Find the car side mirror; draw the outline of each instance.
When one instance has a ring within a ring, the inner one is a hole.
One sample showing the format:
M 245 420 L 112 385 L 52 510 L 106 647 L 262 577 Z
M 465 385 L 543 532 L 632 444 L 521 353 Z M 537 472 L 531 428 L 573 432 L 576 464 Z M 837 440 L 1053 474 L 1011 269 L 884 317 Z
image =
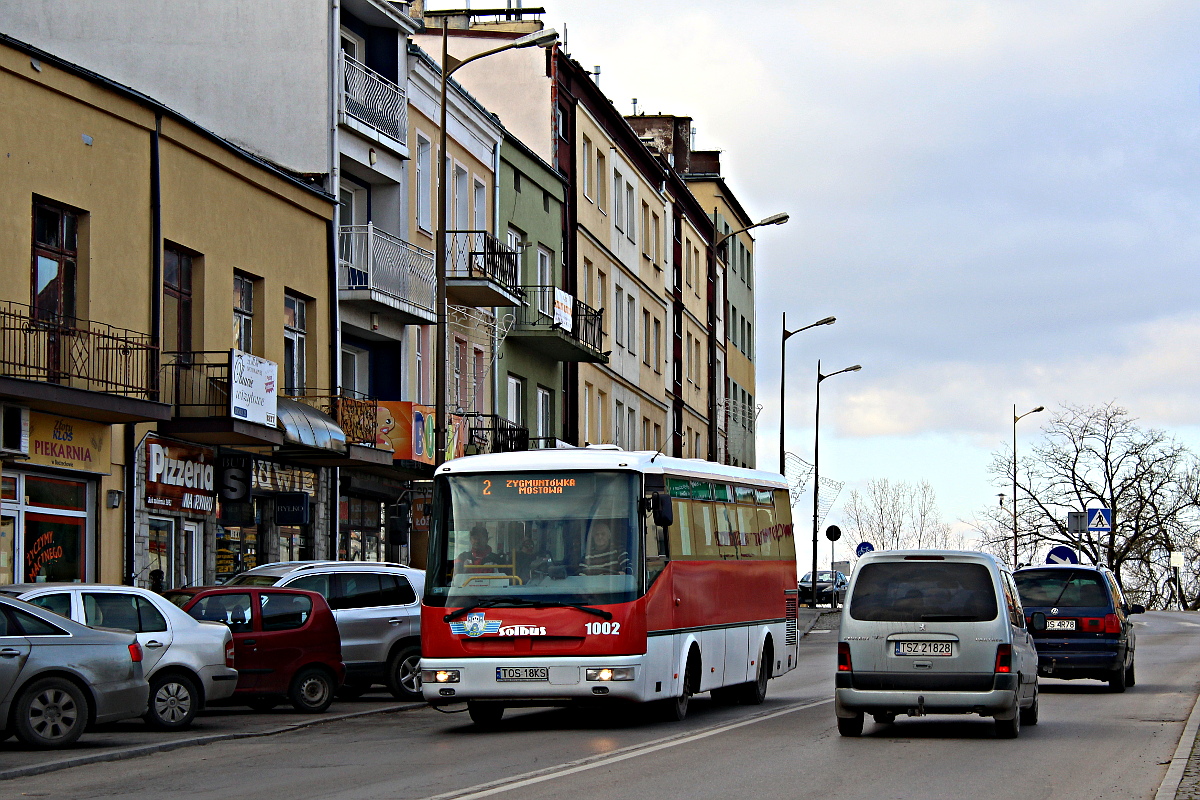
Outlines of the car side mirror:
M 670 495 L 656 491 L 651 498 L 651 502 L 654 524 L 661 527 L 670 527 L 674 520 Z
M 1143 614 L 1146 612 L 1146 608 L 1142 605 L 1138 604 L 1133 604 L 1129 609 L 1127 613 L 1132 614 Z
M 1040 612 L 1035 612 L 1031 615 L 1030 626 L 1034 631 L 1042 631 L 1046 630 L 1046 613 Z

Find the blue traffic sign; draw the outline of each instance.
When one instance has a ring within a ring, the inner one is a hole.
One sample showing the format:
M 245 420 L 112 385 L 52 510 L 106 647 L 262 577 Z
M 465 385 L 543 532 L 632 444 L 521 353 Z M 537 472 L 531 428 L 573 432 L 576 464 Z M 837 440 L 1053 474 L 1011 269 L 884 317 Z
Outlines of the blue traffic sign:
M 1079 559 L 1077 553 L 1070 547 L 1064 545 L 1060 545 L 1051 549 L 1047 555 L 1046 564 L 1079 564 Z
M 874 546 L 870 543 L 864 541 L 858 545 L 855 551 L 856 555 L 860 557 L 875 550 Z
M 1112 513 L 1111 509 L 1105 508 L 1087 508 L 1088 522 L 1088 531 L 1106 533 L 1110 531 L 1112 527 Z

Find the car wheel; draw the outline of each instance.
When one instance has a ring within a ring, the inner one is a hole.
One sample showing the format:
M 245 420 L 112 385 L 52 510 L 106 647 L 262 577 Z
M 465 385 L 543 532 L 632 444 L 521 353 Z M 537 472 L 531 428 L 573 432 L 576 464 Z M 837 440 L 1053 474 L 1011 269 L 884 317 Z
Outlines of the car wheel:
M 66 679 L 51 677 L 35 681 L 23 691 L 16 701 L 14 715 L 15 733 L 22 742 L 33 747 L 42 748 L 58 748 L 74 743 L 82 734 L 88 722 L 88 704 L 83 692 L 74 684 Z
M 890 725 L 894 723 L 897 715 L 893 712 L 882 712 L 880 713 L 876 713 L 872 715 L 874 722 L 881 725 Z
M 279 705 L 279 698 L 259 696 L 250 698 L 246 701 L 246 705 L 256 712 L 269 712 Z
M 200 701 L 199 691 L 193 681 L 186 676 L 175 674 L 161 674 L 153 677 L 150 682 L 148 706 L 143 719 L 149 727 L 157 730 L 172 731 L 183 730 L 190 727 L 199 709 Z
M 760 705 L 766 700 L 767 686 L 773 662 L 773 649 L 769 640 L 764 646 L 758 665 L 758 670 L 755 680 L 741 686 L 740 697 L 741 702 L 747 705 Z
M 505 711 L 505 705 L 498 703 L 468 701 L 468 714 L 475 725 L 482 728 L 492 728 L 499 724 Z
M 328 671 L 319 667 L 306 667 L 298 672 L 294 677 L 289 688 L 288 699 L 297 711 L 312 713 L 321 713 L 327 710 L 334 698 L 335 680 Z
M 1108 681 L 1110 691 L 1116 693 L 1121 693 L 1125 691 L 1127 687 L 1127 670 L 1122 666 L 1111 672 Z
M 409 701 L 418 701 L 422 700 L 420 664 L 421 652 L 419 646 L 410 646 L 402 648 L 396 652 L 388 662 L 387 687 L 395 699 Z
M 1131 660 L 1129 665 L 1125 671 L 1125 682 L 1128 687 L 1132 687 L 1136 684 L 1135 661 Z
M 995 719 L 995 725 L 996 733 L 998 738 L 1009 739 L 1016 739 L 1019 735 L 1022 718 L 1021 710 L 1019 707 L 1019 700 L 1011 719 Z
M 864 714 L 860 712 L 851 717 L 837 717 L 837 726 L 840 735 L 846 737 L 856 737 L 861 736 L 864 725 Z
M 1037 725 L 1039 717 L 1039 693 L 1035 690 L 1033 702 L 1030 706 L 1020 711 L 1020 724 L 1026 726 L 1032 726 Z

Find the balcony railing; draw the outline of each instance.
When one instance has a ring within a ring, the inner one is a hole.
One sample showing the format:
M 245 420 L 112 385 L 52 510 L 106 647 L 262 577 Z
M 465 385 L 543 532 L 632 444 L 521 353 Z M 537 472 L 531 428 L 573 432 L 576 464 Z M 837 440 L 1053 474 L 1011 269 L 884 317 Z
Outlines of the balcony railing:
M 375 446 L 377 434 L 377 418 L 378 400 L 356 392 L 345 392 L 339 393 L 332 390 L 305 387 L 301 389 L 286 388 L 281 392 L 282 396 L 301 402 L 331 417 L 345 433 L 347 443 Z
M 517 293 L 519 254 L 487 231 L 447 230 L 447 278 L 467 278 L 491 280 Z
M 521 287 L 527 302 L 526 306 L 517 308 L 515 324 L 519 327 L 552 329 L 556 326 L 566 334 L 594 350 L 599 351 L 602 343 L 602 312 L 594 309 L 575 298 L 571 298 L 571 318 L 569 326 L 555 322 L 555 309 L 556 287 L 539 285 Z
M 158 350 L 150 335 L 89 320 L 47 313 L 28 305 L 0 300 L 0 374 L 8 377 L 46 382 L 72 388 L 147 400 L 158 400 Z
M 435 293 L 434 254 L 374 227 L 373 223 L 341 226 L 339 241 L 339 289 L 348 291 L 359 290 L 374 291 L 399 301 L 414 305 L 433 314 L 436 300 Z
M 498 415 L 477 413 L 465 415 L 469 429 L 467 443 L 467 448 L 473 448 L 474 453 L 494 453 L 517 452 L 528 450 L 530 439 L 528 429 Z
M 407 105 L 405 93 L 400 87 L 355 59 L 342 53 L 343 90 L 341 100 L 344 113 L 402 144 L 406 144 L 407 120 Z

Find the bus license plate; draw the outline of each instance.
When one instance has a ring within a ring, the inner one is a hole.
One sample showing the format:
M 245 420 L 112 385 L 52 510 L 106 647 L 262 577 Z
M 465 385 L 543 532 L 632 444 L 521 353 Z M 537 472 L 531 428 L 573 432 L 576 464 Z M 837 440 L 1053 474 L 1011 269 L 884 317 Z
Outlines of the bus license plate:
M 1055 630 L 1074 631 L 1076 628 L 1076 621 L 1073 619 L 1048 619 L 1046 622 L 1046 630 Z
M 548 681 L 548 667 L 512 667 L 508 668 L 496 668 L 496 681 Z
M 948 641 L 897 641 L 895 645 L 895 656 L 952 656 L 952 643 Z

